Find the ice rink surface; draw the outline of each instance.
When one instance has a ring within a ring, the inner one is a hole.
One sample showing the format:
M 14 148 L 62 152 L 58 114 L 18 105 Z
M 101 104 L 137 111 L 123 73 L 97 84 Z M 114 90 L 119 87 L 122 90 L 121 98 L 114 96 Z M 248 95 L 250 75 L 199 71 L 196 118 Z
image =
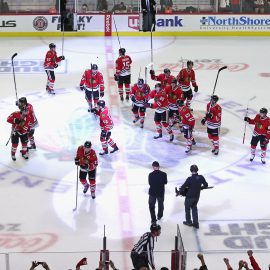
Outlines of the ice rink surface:
M 1 90 L 0 111 L 1 115 L 0 128 L 0 179 L 1 183 L 0 196 L 1 207 L 0 248 L 2 252 L 40 252 L 97 251 L 102 247 L 103 227 L 105 223 L 109 249 L 113 251 L 129 251 L 142 233 L 149 231 L 150 217 L 148 206 L 148 184 L 147 179 L 153 160 L 159 160 L 162 170 L 167 171 L 169 183 L 166 188 L 164 219 L 160 222 L 163 231 L 156 244 L 155 251 L 168 251 L 173 250 L 176 224 L 180 224 L 186 251 L 210 252 L 216 250 L 230 253 L 236 250 L 252 249 L 266 251 L 269 246 L 270 225 L 269 190 L 270 161 L 268 157 L 265 165 L 261 164 L 259 148 L 254 162 L 250 164 L 249 157 L 252 128 L 247 127 L 246 142 L 242 144 L 244 125 L 243 119 L 248 101 L 251 97 L 257 96 L 250 104 L 250 116 L 254 116 L 262 106 L 270 109 L 270 96 L 269 87 L 270 73 L 269 38 L 192 38 L 154 37 L 154 68 L 158 74 L 166 67 L 170 68 L 173 75 L 177 75 L 182 66 L 183 59 L 194 60 L 199 91 L 192 104 L 196 121 L 194 134 L 197 144 L 191 154 L 185 154 L 185 141 L 182 134 L 175 128 L 175 139 L 171 144 L 165 130 L 163 139 L 153 140 L 155 130 L 152 111 L 148 108 L 144 130 L 132 123 L 131 102 L 120 102 L 114 77 L 114 62 L 118 55 L 118 43 L 116 38 L 65 38 L 64 53 L 66 59 L 56 71 L 55 96 L 49 96 L 45 91 L 46 77 L 42 64 L 50 42 L 56 43 L 58 55 L 61 55 L 61 38 L 1 38 L 0 49 L 0 68 Z M 82 195 L 82 188 L 79 182 L 78 210 L 74 213 L 76 184 L 76 168 L 74 158 L 77 147 L 90 139 L 96 152 L 102 151 L 99 139 L 100 131 L 97 118 L 87 112 L 87 106 L 83 93 L 78 88 L 82 74 L 92 63 L 96 63 L 105 78 L 105 100 L 109 105 L 115 125 L 111 135 L 119 146 L 120 152 L 100 158 L 97 173 L 97 196 L 95 200 Z M 12 161 L 10 155 L 10 145 L 4 146 L 10 135 L 10 125 L 6 121 L 7 116 L 16 110 L 14 86 L 10 58 L 17 51 L 15 63 L 18 97 L 25 96 L 33 106 L 40 125 L 35 132 L 37 151 L 31 151 L 29 160 L 24 160 L 17 150 L 17 162 Z M 184 219 L 184 198 L 175 197 L 174 189 L 190 175 L 189 166 L 194 163 L 198 165 L 199 171 L 215 189 L 202 191 L 199 206 L 200 229 L 196 231 L 181 224 Z M 219 156 L 213 156 L 205 128 L 200 123 L 213 88 L 218 68 L 228 64 L 228 70 L 221 71 L 216 90 L 223 113 Z M 144 67 L 150 63 L 150 38 L 141 37 L 127 38 L 122 37 L 121 44 L 133 59 L 132 70 L 132 83 L 136 82 L 139 75 L 144 77 Z M 119 253 L 114 259 L 124 269 L 131 269 L 128 255 L 122 260 Z M 168 253 L 167 257 L 157 256 L 158 267 L 171 264 Z M 155 84 L 147 74 L 147 80 L 152 88 Z M 32 258 L 27 258 L 25 268 Z M 62 264 L 62 270 L 70 267 Z

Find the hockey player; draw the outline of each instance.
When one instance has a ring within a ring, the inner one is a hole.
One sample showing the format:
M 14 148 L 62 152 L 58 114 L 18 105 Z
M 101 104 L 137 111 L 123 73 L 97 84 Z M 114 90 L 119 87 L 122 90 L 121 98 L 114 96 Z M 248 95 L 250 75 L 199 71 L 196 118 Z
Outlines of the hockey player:
M 252 137 L 251 144 L 251 154 L 250 159 L 251 163 L 254 160 L 256 149 L 258 142 L 260 142 L 261 152 L 261 161 L 264 165 L 266 163 L 265 159 L 266 155 L 267 146 L 269 142 L 270 136 L 270 119 L 267 115 L 268 111 L 266 108 L 261 108 L 259 114 L 256 115 L 254 119 L 248 118 L 250 117 L 245 117 L 244 120 L 245 121 L 252 125 L 255 125 Z
M 85 70 L 80 83 L 80 88 L 82 91 L 85 90 L 85 99 L 87 100 L 89 107 L 88 111 L 90 112 L 92 108 L 92 99 L 94 102 L 94 106 L 95 108 L 100 96 L 102 98 L 104 95 L 104 82 L 102 73 L 98 71 L 98 66 L 95 64 L 91 64 L 91 69 L 89 69 Z
M 222 111 L 221 107 L 217 103 L 219 99 L 217 95 L 213 95 L 211 96 L 211 100 L 207 105 L 206 115 L 201 121 L 202 125 L 206 125 L 204 124 L 207 123 L 207 129 L 208 137 L 211 141 L 213 145 L 212 153 L 217 156 L 219 152 L 219 136 L 221 123 Z
M 190 86 L 190 82 L 194 88 L 194 92 L 198 92 L 198 86 L 195 79 L 195 73 L 193 69 L 193 62 L 191 61 L 187 61 L 187 68 L 183 68 L 179 73 L 177 76 L 177 79 L 183 92 L 184 92 L 184 99 L 186 100 L 186 104 L 189 108 L 190 107 L 193 96 L 192 90 Z
M 28 137 L 28 133 L 30 121 L 30 118 L 27 109 L 23 109 L 23 110 L 14 112 L 7 118 L 7 122 L 11 124 L 12 124 L 11 141 L 12 145 L 11 152 L 11 157 L 14 162 L 16 160 L 16 156 L 15 156 L 18 145 L 20 139 L 22 146 L 22 152 L 21 150 L 22 156 L 26 159 L 28 159 L 27 147 Z
M 33 107 L 29 102 L 28 104 L 26 97 L 21 97 L 18 102 L 18 106 L 21 111 L 24 110 L 28 110 L 28 114 L 30 121 L 29 121 L 28 140 L 30 143 L 30 147 L 27 148 L 30 149 L 36 150 L 36 146 L 35 142 L 34 137 L 35 128 L 39 126 L 38 121 L 34 112 Z
M 149 95 L 149 99 L 154 99 L 154 104 L 148 103 L 145 105 L 154 109 L 155 109 L 155 114 L 154 119 L 156 126 L 157 135 L 153 137 L 155 138 L 153 139 L 157 139 L 162 137 L 162 126 L 165 128 L 170 136 L 170 141 L 173 141 L 174 137 L 173 131 L 169 125 L 168 121 L 168 117 L 169 105 L 168 98 L 165 91 L 162 88 L 162 86 L 160 82 L 155 85 L 155 89 L 151 91 Z
M 161 82 L 163 88 L 166 87 L 166 86 L 171 84 L 173 79 L 174 79 L 174 76 L 171 75 L 171 73 L 170 69 L 166 68 L 165 68 L 163 73 L 160 74 L 156 76 L 154 70 L 150 70 L 151 79 L 157 81 Z
M 135 244 L 131 252 L 131 257 L 133 265 L 135 269 L 143 269 L 144 266 L 145 268 L 146 269 L 150 269 L 149 266 L 150 264 L 151 270 L 156 269 L 154 259 L 154 243 L 155 237 L 156 237 L 160 236 L 161 232 L 161 226 L 155 223 L 150 226 L 150 232 L 147 232 L 143 234 L 137 244 Z
M 119 82 L 118 83 L 118 89 L 121 101 L 124 101 L 123 92 L 123 85 L 125 84 L 126 99 L 128 102 L 130 93 L 131 72 L 131 66 L 132 60 L 129 55 L 125 55 L 126 51 L 125 48 L 120 48 L 119 51 L 119 56 L 117 60 L 116 61 L 116 72 L 114 75 L 115 81 Z
M 92 149 L 91 148 L 92 145 L 90 141 L 86 141 L 85 144 L 78 147 L 77 152 L 75 159 L 75 165 L 80 166 L 80 170 L 79 177 L 80 181 L 84 187 L 83 193 L 85 194 L 88 191 L 89 187 L 89 183 L 88 185 L 86 178 L 88 173 L 88 177 L 90 185 L 91 196 L 94 200 L 95 198 L 96 182 L 96 168 L 98 165 L 98 160 L 96 154 L 96 152 Z
M 183 92 L 179 86 L 177 86 L 177 82 L 176 78 L 173 78 L 171 82 L 171 85 L 167 85 L 165 88 L 165 91 L 168 97 L 169 105 L 169 123 L 171 127 L 176 123 L 179 122 L 179 114 L 178 110 L 177 101 L 182 100 L 183 100 Z
M 54 69 L 58 67 L 58 63 L 66 58 L 63 56 L 57 57 L 56 49 L 56 45 L 54 43 L 50 43 L 49 45 L 49 49 L 50 49 L 46 54 L 45 60 L 44 63 L 44 69 L 47 74 L 47 80 L 46 91 L 50 94 L 55 94 L 54 89 L 55 76 Z
M 195 120 L 190 110 L 187 106 L 184 105 L 184 101 L 180 99 L 180 100 L 177 101 L 177 103 L 179 107 L 179 116 L 181 119 L 182 127 L 184 135 L 184 136 L 186 139 L 186 148 L 185 152 L 188 153 L 192 150 L 192 145 L 194 145 L 196 144 L 195 140 L 192 135 L 192 132 L 194 128 L 195 124 Z
M 133 123 L 136 123 L 139 119 L 140 121 L 140 127 L 143 128 L 144 126 L 145 110 L 146 112 L 145 103 L 147 102 L 149 93 L 150 93 L 150 88 L 148 84 L 145 84 L 143 79 L 139 78 L 137 84 L 134 84 L 134 85 L 131 90 L 131 101 L 133 102 L 132 105 L 132 110 L 134 117 Z
M 100 139 L 102 146 L 103 150 L 104 151 L 98 154 L 103 155 L 109 154 L 108 153 L 108 144 L 114 149 L 109 153 L 113 153 L 119 150 L 119 149 L 115 142 L 112 140 L 111 135 L 111 130 L 113 127 L 113 123 L 108 107 L 105 106 L 105 101 L 100 99 L 97 103 L 97 108 L 92 109 L 92 112 L 99 116 L 100 118 L 100 124 L 101 132 Z

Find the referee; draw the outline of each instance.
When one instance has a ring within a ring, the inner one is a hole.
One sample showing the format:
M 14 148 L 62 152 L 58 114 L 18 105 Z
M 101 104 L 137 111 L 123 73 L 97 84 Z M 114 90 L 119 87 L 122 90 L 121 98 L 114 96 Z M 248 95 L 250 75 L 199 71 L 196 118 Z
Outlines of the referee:
M 149 191 L 149 202 L 148 200 L 151 218 L 151 222 L 152 224 L 156 223 L 156 222 L 158 218 L 159 221 L 163 216 L 164 206 L 164 200 L 165 186 L 167 183 L 167 174 L 164 172 L 160 170 L 160 166 L 158 162 L 154 161 L 152 164 L 153 170 L 154 171 L 150 173 L 148 177 L 148 181 L 150 186 Z M 157 219 L 156 218 L 155 208 L 156 200 L 158 203 L 158 208 Z
M 134 247 L 131 252 L 131 259 L 135 270 L 138 270 L 144 267 L 148 269 L 149 269 L 149 264 L 152 270 L 156 270 L 155 266 L 153 253 L 154 247 L 154 238 L 161 235 L 161 226 L 157 224 L 152 224 L 150 228 L 150 232 L 147 232 L 143 234 L 137 244 L 134 245 Z

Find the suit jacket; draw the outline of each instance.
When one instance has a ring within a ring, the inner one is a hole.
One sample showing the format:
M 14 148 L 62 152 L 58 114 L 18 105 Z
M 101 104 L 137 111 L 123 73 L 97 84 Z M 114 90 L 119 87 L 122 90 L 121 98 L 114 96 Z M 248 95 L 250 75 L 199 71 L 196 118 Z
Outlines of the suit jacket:
M 150 9 L 150 13 L 155 14 L 156 10 L 155 7 L 156 3 L 155 0 L 149 0 Z M 147 11 L 147 0 L 141 0 L 141 6 L 143 11 Z

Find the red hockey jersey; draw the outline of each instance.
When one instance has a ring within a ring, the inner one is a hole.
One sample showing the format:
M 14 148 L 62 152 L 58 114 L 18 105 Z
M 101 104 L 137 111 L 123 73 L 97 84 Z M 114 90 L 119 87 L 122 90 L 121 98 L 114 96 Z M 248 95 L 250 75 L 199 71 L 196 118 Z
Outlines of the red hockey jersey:
M 12 124 L 12 130 L 17 132 L 19 135 L 23 135 L 27 133 L 28 133 L 29 130 L 30 118 L 28 113 L 26 116 L 21 113 L 20 111 L 15 111 L 17 112 L 13 112 L 7 119 L 7 122 Z M 17 124 L 15 123 L 15 119 L 20 119 L 22 122 L 19 124 Z
M 137 84 L 133 84 L 135 85 L 131 88 L 131 92 L 130 97 L 132 98 L 134 96 L 136 101 L 134 103 L 136 106 L 143 107 L 145 103 L 146 101 L 147 103 L 149 92 L 150 94 L 150 88 L 148 84 L 144 84 L 142 88 L 139 88 Z
M 213 129 L 220 128 L 221 125 L 222 109 L 219 104 L 215 104 L 214 106 L 211 106 L 210 113 L 212 114 L 212 116 L 211 118 L 209 117 L 206 118 L 207 126 L 208 128 Z M 210 104 L 212 103 L 208 103 L 207 105 L 207 109 L 206 113 L 208 113 L 209 112 Z
M 34 112 L 33 107 L 29 102 L 27 105 L 28 113 L 28 115 L 30 119 L 29 126 L 30 129 L 33 129 L 37 127 L 38 125 L 38 121 L 36 117 Z
M 162 87 L 166 87 L 167 85 L 171 85 L 171 83 L 174 78 L 174 76 L 170 75 L 169 77 L 165 77 L 167 76 L 163 73 L 156 76 L 157 75 L 151 75 L 151 79 L 156 81 L 160 81 L 162 85 Z
M 44 63 L 44 69 L 47 70 L 54 70 L 54 65 L 59 62 L 61 61 L 60 57 L 57 57 L 57 53 L 54 51 L 49 50 L 46 55 Z
M 81 166 L 88 165 L 88 170 L 94 170 L 98 164 L 98 160 L 96 154 L 96 152 L 92 149 L 89 150 L 91 151 L 86 152 L 86 148 L 82 145 L 78 147 L 76 157 L 79 161 L 79 165 Z
M 269 117 L 263 118 L 261 118 L 260 114 L 257 114 L 254 119 L 250 119 L 249 124 L 255 125 L 253 133 L 253 136 L 264 135 L 265 135 L 267 139 L 270 139 L 270 119 Z
M 117 60 L 116 61 L 116 74 L 120 76 L 126 76 L 131 74 L 131 66 L 132 60 L 129 55 L 125 55 L 123 56 L 119 56 Z
M 169 106 L 170 109 L 173 110 L 178 110 L 177 101 L 178 100 L 184 100 L 183 92 L 180 87 L 177 86 L 173 89 L 171 85 L 167 85 L 165 88 L 165 91 L 168 96 Z
M 190 110 L 187 106 L 182 106 L 184 107 L 179 107 L 179 113 L 181 120 L 181 121 L 183 125 L 187 125 L 191 127 L 193 129 L 195 125 L 195 119 L 192 114 Z
M 111 117 L 110 114 L 108 107 L 104 106 L 106 107 L 102 108 L 98 111 L 97 110 L 97 115 L 99 115 L 100 119 L 100 124 L 101 130 L 108 131 L 112 129 L 113 127 L 113 122 Z
M 191 70 L 185 68 L 181 70 L 177 76 L 177 79 L 183 91 L 189 91 L 190 89 L 190 82 L 194 88 L 195 87 L 197 86 L 195 77 L 195 73 L 193 69 Z
M 153 97 L 155 102 L 152 104 L 152 108 L 158 113 L 161 113 L 169 109 L 169 104 L 167 95 L 165 91 L 164 90 L 160 90 L 158 93 L 156 90 L 152 90 L 149 95 L 149 98 L 152 99 Z
M 81 79 L 80 86 L 84 86 L 83 85 L 87 88 L 87 90 L 93 91 L 91 90 L 96 91 L 101 90 L 99 91 L 104 92 L 104 82 L 102 72 L 101 74 L 98 70 L 96 73 L 97 74 L 92 74 L 92 70 L 90 69 L 86 69 Z

